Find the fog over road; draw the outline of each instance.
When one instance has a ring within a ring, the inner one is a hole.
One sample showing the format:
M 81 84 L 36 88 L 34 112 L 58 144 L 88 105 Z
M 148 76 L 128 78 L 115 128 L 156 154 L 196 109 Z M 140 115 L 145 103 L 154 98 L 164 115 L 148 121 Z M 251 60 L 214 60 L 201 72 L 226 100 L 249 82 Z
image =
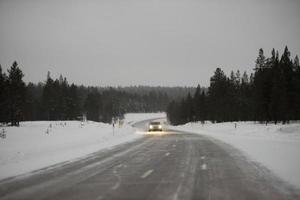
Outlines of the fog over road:
M 239 200 L 246 199 L 300 199 L 299 191 L 285 184 L 265 168 L 256 163 L 250 161 L 237 150 L 230 146 L 214 139 L 189 133 L 172 131 L 166 131 L 162 134 L 147 135 L 136 141 L 118 146 L 112 149 L 99 152 L 80 160 L 59 165 L 39 171 L 30 176 L 9 179 L 0 182 L 0 199 L 93 199 L 97 200 L 104 199 L 179 199 L 235 199 Z M 143 127 L 146 121 L 135 125 Z

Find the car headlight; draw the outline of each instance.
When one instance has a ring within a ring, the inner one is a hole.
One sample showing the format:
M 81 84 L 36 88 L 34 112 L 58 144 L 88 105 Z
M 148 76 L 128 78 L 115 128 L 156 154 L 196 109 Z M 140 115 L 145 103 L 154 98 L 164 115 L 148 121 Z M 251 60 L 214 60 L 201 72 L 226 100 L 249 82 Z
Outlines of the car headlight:
M 158 129 L 162 129 L 162 125 L 157 126 L 160 128 Z
M 151 129 L 154 127 L 151 125 L 148 127 Z

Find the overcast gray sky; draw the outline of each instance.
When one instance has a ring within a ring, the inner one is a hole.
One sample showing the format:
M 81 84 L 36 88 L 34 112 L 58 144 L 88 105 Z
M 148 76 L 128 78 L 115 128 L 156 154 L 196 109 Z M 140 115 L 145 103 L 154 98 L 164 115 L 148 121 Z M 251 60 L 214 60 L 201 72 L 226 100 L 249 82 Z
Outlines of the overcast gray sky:
M 143 85 L 184 86 L 195 86 L 199 83 L 203 86 L 209 86 L 209 79 L 216 67 L 221 67 L 227 74 L 231 69 L 252 72 L 259 48 L 263 48 L 268 56 L 273 47 L 281 51 L 287 44 L 293 56 L 300 53 L 300 0 L 294 0 L 158 0 L 84 0 L 80 1 L 62 0 L 0 0 L 0 64 L 6 70 L 16 59 L 25 74 L 25 81 L 37 82 L 46 80 L 47 70 L 55 77 L 61 74 L 67 77 L 68 81 L 86 85 L 113 86 Z

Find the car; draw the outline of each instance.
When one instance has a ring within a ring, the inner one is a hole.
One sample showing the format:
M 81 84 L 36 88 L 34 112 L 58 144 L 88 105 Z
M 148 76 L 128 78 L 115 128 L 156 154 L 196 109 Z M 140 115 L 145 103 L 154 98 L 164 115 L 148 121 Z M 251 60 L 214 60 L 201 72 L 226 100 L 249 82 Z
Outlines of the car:
M 155 121 L 149 123 L 149 127 L 148 131 L 150 132 L 151 131 L 162 131 L 163 129 L 162 128 L 162 124 L 159 122 L 153 122 Z

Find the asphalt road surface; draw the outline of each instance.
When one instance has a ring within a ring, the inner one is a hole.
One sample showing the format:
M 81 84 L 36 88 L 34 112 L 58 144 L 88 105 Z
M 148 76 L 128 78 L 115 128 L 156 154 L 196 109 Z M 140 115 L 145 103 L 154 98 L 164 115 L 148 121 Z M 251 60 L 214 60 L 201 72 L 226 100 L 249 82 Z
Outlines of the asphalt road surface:
M 54 166 L 37 171 L 29 175 L 8 179 L 0 182 L 0 199 L 76 199 L 80 200 L 91 199 L 97 200 L 106 199 L 120 199 L 137 200 L 150 199 L 174 200 L 189 199 L 205 199 L 240 200 L 247 199 L 251 200 L 266 199 L 300 199 L 299 191 L 280 180 L 264 167 L 247 159 L 237 150 L 230 146 L 211 138 L 182 132 L 166 131 L 162 134 L 147 135 L 136 141 L 118 146 L 112 149 L 102 151 L 80 160 Z M 142 126 L 146 122 L 142 122 L 136 126 Z

